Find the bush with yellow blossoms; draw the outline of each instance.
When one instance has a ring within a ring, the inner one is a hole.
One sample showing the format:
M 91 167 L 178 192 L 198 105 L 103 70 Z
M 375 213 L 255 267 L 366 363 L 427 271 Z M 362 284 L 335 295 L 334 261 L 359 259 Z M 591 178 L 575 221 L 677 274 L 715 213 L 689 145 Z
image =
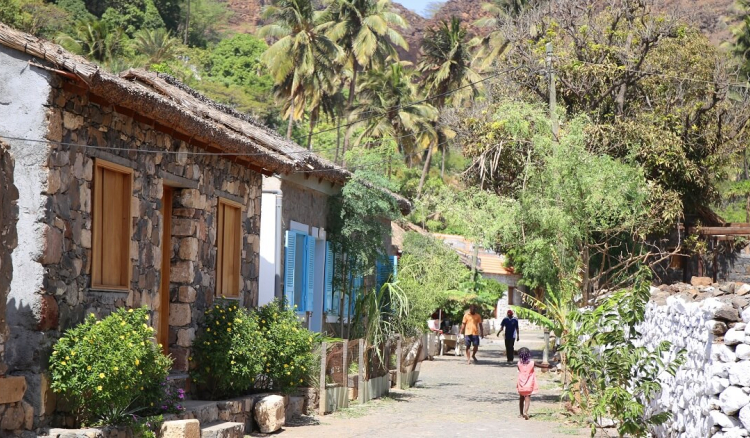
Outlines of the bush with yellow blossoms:
M 262 381 L 266 388 L 288 392 L 297 387 L 310 385 L 309 377 L 313 366 L 313 345 L 317 342 L 315 334 L 303 327 L 295 311 L 287 307 L 282 307 L 278 300 L 257 309 L 259 326 L 268 347 L 263 357 L 264 367 L 264 374 L 268 377 Z
M 203 329 L 193 342 L 192 356 L 188 359 L 192 362 L 191 377 L 197 384 L 203 396 L 213 399 L 230 397 L 247 393 L 254 385 L 263 372 L 263 357 L 267 350 L 266 343 L 259 327 L 256 315 L 239 306 L 233 301 L 219 300 L 206 310 Z
M 54 392 L 62 394 L 71 404 L 78 420 L 82 425 L 121 424 L 131 421 L 133 415 L 149 409 L 158 402 L 161 394 L 160 385 L 165 379 L 171 366 L 171 359 L 165 356 L 154 340 L 154 329 L 150 327 L 148 309 L 144 307 L 137 309 L 120 309 L 102 320 L 97 320 L 93 314 L 88 315 L 84 322 L 66 332 L 54 347 L 50 361 L 51 388 Z

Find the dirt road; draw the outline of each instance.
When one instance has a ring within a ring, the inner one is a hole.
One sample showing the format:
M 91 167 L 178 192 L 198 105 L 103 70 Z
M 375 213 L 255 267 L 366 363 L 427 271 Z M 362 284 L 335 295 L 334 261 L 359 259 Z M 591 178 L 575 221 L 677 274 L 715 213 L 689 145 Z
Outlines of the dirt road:
M 520 437 L 589 437 L 586 429 L 580 429 L 560 415 L 559 389 L 549 374 L 538 373 L 540 392 L 532 397 L 529 421 L 519 417 L 518 396 L 515 389 L 517 370 L 515 364 L 506 363 L 503 341 L 492 336 L 482 340 L 478 356 L 479 364 L 467 365 L 464 357 L 444 356 L 422 363 L 419 386 L 406 391 L 393 391 L 389 397 L 360 406 L 355 406 L 328 416 L 313 418 L 301 425 L 289 425 L 278 435 L 283 438 L 332 437 L 491 437 L 497 436 Z M 541 357 L 542 332 L 525 332 L 519 345 L 531 348 L 538 361 Z

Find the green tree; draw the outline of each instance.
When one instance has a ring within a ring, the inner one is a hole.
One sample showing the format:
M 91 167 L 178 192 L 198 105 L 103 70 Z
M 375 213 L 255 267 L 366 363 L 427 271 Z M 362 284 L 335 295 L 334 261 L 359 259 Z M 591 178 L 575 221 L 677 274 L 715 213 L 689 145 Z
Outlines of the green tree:
M 118 29 L 112 30 L 107 23 L 101 20 L 89 20 L 76 23 L 73 35 L 61 34 L 56 37 L 56 42 L 71 52 L 82 55 L 100 62 L 107 62 L 113 59 L 122 51 L 123 39 L 123 35 Z
M 148 58 L 148 65 L 162 63 L 170 60 L 175 57 L 177 48 L 179 42 L 176 38 L 172 37 L 171 32 L 163 28 L 153 30 L 143 29 L 137 32 L 134 37 L 133 46 L 137 53 Z
M 101 16 L 101 20 L 107 23 L 109 29 L 119 29 L 132 38 L 138 30 L 144 29 L 148 29 L 152 30 L 164 27 L 164 23 L 157 9 L 152 0 L 138 0 L 134 1 L 111 1 L 110 5 Z
M 542 19 L 540 14 L 529 14 L 523 26 L 517 26 L 505 36 L 512 41 L 503 61 L 510 67 L 508 86 L 520 87 L 526 98 L 533 96 L 546 103 L 548 99 L 548 79 L 539 65 L 545 58 L 546 43 L 553 44 L 558 102 L 566 114 L 586 113 L 592 121 L 589 148 L 643 166 L 647 179 L 655 185 L 652 213 L 659 216 L 665 229 L 682 220 L 690 220 L 718 199 L 717 181 L 722 180 L 726 163 L 745 148 L 748 133 L 745 128 L 750 112 L 750 101 L 743 91 L 730 85 L 737 81 L 724 54 L 717 50 L 699 31 L 670 16 L 659 15 L 643 4 L 614 4 L 600 9 L 595 1 L 560 0 L 542 7 L 551 9 L 553 19 Z M 598 12 L 577 14 L 578 7 Z
M 363 74 L 359 85 L 358 102 L 350 117 L 357 122 L 352 126 L 364 128 L 356 140 L 357 145 L 368 146 L 368 139 L 377 139 L 390 138 L 396 143 L 399 151 L 409 164 L 415 154 L 434 141 L 436 134 L 433 123 L 437 118 L 437 110 L 429 103 L 410 104 L 420 99 L 417 84 L 413 81 L 414 72 L 408 69 L 402 61 L 381 69 L 372 69 Z
M 264 53 L 261 58 L 270 71 L 277 88 L 278 93 L 286 98 L 286 115 L 288 119 L 287 138 L 291 138 L 293 121 L 301 117 L 304 111 L 308 94 L 316 92 L 316 87 L 326 86 L 328 81 L 334 81 L 334 64 L 339 56 L 339 48 L 325 33 L 323 28 L 318 22 L 311 0 L 278 0 L 274 4 L 265 6 L 263 12 L 263 18 L 272 22 L 261 28 L 259 36 L 277 39 Z
M 45 2 L 41 0 L 0 0 L 0 21 L 11 26 L 28 33 L 49 38 L 53 37 L 58 33 L 67 29 L 73 20 L 70 13 L 54 4 Z
M 222 29 L 225 29 L 231 14 L 226 2 L 215 0 L 186 0 L 185 7 L 181 9 L 181 15 L 180 20 L 181 24 L 178 28 L 181 32 L 183 36 L 183 44 L 193 47 L 207 48 L 210 44 L 218 43 L 222 38 Z
M 254 87 L 260 84 L 263 71 L 263 65 L 260 58 L 269 47 L 263 40 L 248 34 L 238 34 L 230 38 L 224 39 L 211 50 L 208 57 L 207 73 L 211 77 L 226 83 Z
M 471 56 L 467 39 L 467 32 L 458 18 L 452 17 L 450 22 L 442 21 L 439 25 L 428 30 L 423 38 L 421 46 L 422 60 L 417 68 L 424 75 L 422 84 L 425 92 L 433 96 L 432 104 L 439 110 L 443 109 L 448 102 L 457 107 L 476 94 L 478 90 L 476 83 L 481 79 L 471 68 Z M 430 146 L 427 150 L 422 176 L 417 191 L 420 195 L 431 163 L 432 152 L 434 147 Z M 436 148 L 442 146 L 443 158 L 447 149 L 446 144 L 449 136 L 444 129 L 438 131 Z
M 351 114 L 354 110 L 354 100 L 357 93 L 356 87 L 360 71 L 384 65 L 388 57 L 392 60 L 398 59 L 396 46 L 408 51 L 408 45 L 396 28 L 407 28 L 407 23 L 398 13 L 394 12 L 390 0 L 330 0 L 323 18 L 326 22 L 327 33 L 344 51 L 344 60 L 342 64 L 349 72 L 346 76 L 349 86 L 347 108 L 347 121 L 352 122 Z M 343 154 L 349 149 L 352 128 L 345 130 Z

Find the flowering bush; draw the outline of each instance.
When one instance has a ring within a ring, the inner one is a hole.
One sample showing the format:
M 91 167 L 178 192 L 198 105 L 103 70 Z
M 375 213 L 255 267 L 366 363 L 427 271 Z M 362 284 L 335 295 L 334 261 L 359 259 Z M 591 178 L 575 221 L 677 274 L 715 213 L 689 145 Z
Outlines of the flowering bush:
M 160 392 L 159 403 L 153 407 L 150 411 L 155 412 L 159 415 L 168 414 L 177 414 L 184 411 L 185 409 L 183 405 L 185 398 L 185 392 L 183 389 L 170 386 L 168 382 L 166 381 L 161 383 L 160 388 Z
M 290 309 L 282 310 L 279 302 L 275 301 L 261 307 L 257 311 L 260 327 L 266 340 L 267 350 L 263 356 L 264 364 L 264 371 L 268 378 L 264 382 L 266 387 L 285 391 L 298 386 L 304 385 L 314 362 L 312 351 L 314 340 L 314 334 L 302 326 L 294 310 Z
M 63 394 L 72 404 L 79 421 L 83 424 L 121 424 L 127 421 L 133 413 L 150 408 L 159 402 L 160 392 L 159 383 L 165 380 L 171 365 L 171 359 L 165 357 L 153 339 L 153 328 L 149 326 L 148 309 L 144 307 L 139 309 L 120 309 L 102 320 L 97 320 L 93 314 L 89 315 L 83 323 L 67 331 L 54 347 L 50 361 L 51 385 L 53 391 Z
M 196 338 L 193 344 L 193 356 L 189 359 L 198 363 L 191 371 L 191 377 L 210 398 L 235 396 L 244 393 L 254 386 L 256 379 L 263 371 L 263 359 L 266 353 L 266 343 L 262 335 L 255 315 L 229 301 L 219 301 L 205 313 L 205 321 L 204 330 Z

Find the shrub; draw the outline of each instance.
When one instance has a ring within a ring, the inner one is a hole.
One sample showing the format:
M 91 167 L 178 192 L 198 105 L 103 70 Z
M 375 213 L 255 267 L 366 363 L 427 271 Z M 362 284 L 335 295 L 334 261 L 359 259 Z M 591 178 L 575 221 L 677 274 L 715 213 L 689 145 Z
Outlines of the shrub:
M 204 329 L 194 342 L 192 360 L 198 364 L 191 371 L 191 377 L 210 398 L 229 397 L 244 393 L 254 386 L 256 379 L 263 371 L 266 349 L 266 342 L 262 334 L 255 315 L 231 302 L 220 301 L 206 311 Z
M 144 307 L 139 309 L 120 309 L 102 320 L 97 320 L 93 314 L 89 315 L 83 323 L 67 331 L 55 346 L 50 360 L 51 386 L 53 391 L 64 394 L 74 407 L 78 420 L 83 424 L 121 424 L 127 421 L 132 414 L 151 407 L 159 401 L 160 390 L 159 385 L 166 378 L 172 361 L 163 355 L 153 338 L 153 328 L 148 325 L 148 309 Z
M 267 377 L 263 383 L 266 388 L 287 391 L 304 384 L 310 384 L 308 377 L 313 365 L 313 356 L 312 351 L 315 335 L 302 326 L 293 309 L 282 310 L 279 302 L 275 301 L 257 309 L 260 329 L 266 340 L 267 350 L 263 358 L 265 363 L 265 373 Z

